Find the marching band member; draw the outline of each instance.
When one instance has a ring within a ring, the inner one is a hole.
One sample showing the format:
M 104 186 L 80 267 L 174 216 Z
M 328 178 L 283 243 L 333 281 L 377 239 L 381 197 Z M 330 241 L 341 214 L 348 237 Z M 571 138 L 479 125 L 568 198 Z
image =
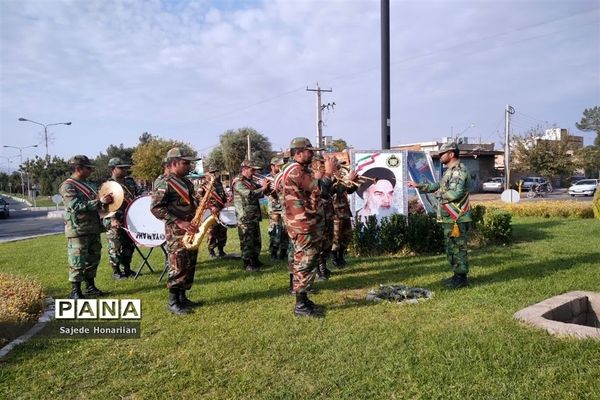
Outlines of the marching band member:
M 287 231 L 283 221 L 282 210 L 282 202 L 278 195 L 274 187 L 268 197 L 268 203 L 269 225 L 268 231 L 270 239 L 269 247 L 271 260 L 280 260 L 287 259 L 289 241 Z M 270 164 L 271 172 L 268 176 L 274 180 L 281 171 L 281 166 L 284 165 L 284 160 L 279 157 L 272 157 Z

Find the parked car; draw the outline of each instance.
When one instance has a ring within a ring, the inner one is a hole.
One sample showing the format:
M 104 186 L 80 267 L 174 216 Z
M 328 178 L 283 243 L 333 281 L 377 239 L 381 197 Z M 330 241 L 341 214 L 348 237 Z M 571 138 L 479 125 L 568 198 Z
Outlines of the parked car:
M 527 191 L 531 190 L 533 186 L 538 185 L 542 185 L 546 186 L 548 192 L 552 192 L 552 187 L 548 179 L 541 177 L 526 177 L 523 182 L 521 188 L 523 191 Z
M 504 187 L 504 178 L 502 177 L 495 177 L 483 183 L 482 188 L 484 192 L 502 192 Z
M 1 218 L 5 218 L 9 217 L 9 206 L 8 208 L 9 203 L 7 203 L 4 199 L 0 199 L 0 216 Z
M 568 188 L 568 192 L 571 196 L 580 195 L 589 196 L 593 196 L 595 192 L 600 184 L 600 179 L 584 179 L 580 180 Z

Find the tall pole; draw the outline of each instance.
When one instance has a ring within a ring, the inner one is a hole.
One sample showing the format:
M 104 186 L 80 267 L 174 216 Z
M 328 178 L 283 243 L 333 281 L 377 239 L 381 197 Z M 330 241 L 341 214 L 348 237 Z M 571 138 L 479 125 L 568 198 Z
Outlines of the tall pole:
M 38 147 L 38 145 L 34 145 L 22 147 L 3 145 L 4 148 L 11 148 L 16 149 L 19 151 L 20 163 L 20 169 L 23 169 L 22 168 L 23 164 L 23 160 L 22 155 L 23 149 L 29 148 Z M 22 195 L 25 196 L 25 183 L 23 175 L 23 171 L 21 170 L 20 172 L 21 177 Z M 29 176 L 28 179 L 28 190 L 29 188 Z
M 515 112 L 514 108 L 510 105 L 506 105 L 505 112 L 505 145 L 504 158 L 505 176 L 504 189 L 507 190 L 510 188 L 510 115 L 514 114 Z
M 316 92 L 316 100 L 317 100 L 316 104 L 317 110 L 316 115 L 317 119 L 316 142 L 316 146 L 320 148 L 323 147 L 323 137 L 322 130 L 323 126 L 322 113 L 321 92 L 332 92 L 332 89 L 328 89 L 328 90 L 320 88 L 318 83 L 316 83 L 316 89 L 310 89 L 307 87 L 306 91 L 312 91 Z
M 246 156 L 248 160 L 251 160 L 251 153 L 252 155 L 251 148 L 251 139 L 249 133 L 247 136 L 247 154 Z
M 20 117 L 22 118 L 18 118 L 18 120 L 23 122 L 24 121 L 33 123 L 44 127 L 44 137 L 46 152 L 46 159 L 50 158 L 49 157 L 48 148 L 48 136 L 47 127 L 51 126 L 60 125 L 70 125 L 73 123 L 71 122 L 63 122 L 47 124 L 40 123 L 29 119 L 24 118 Z
M 390 149 L 390 132 L 391 128 L 390 101 L 390 32 L 389 9 L 389 0 L 381 0 L 381 115 L 381 145 L 382 149 Z

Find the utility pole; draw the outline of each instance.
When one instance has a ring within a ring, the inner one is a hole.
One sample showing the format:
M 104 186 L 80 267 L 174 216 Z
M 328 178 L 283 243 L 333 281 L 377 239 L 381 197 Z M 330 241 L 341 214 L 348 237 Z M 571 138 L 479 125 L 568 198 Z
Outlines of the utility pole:
M 323 126 L 322 113 L 321 92 L 332 92 L 332 89 L 321 89 L 317 81 L 315 89 L 310 89 L 307 87 L 306 91 L 311 91 L 316 92 L 317 96 L 317 133 L 316 138 L 317 142 L 316 147 L 323 148 L 323 139 L 322 128 Z
M 510 105 L 506 105 L 505 112 L 505 145 L 504 158 L 505 176 L 504 189 L 506 190 L 510 189 L 510 115 L 514 114 L 515 112 L 514 108 Z
M 390 149 L 390 134 L 391 126 L 390 103 L 390 27 L 389 10 L 390 4 L 389 0 L 381 0 L 381 19 L 380 23 L 381 27 L 381 113 L 381 145 L 382 149 Z
M 249 133 L 247 136 L 247 154 L 246 156 L 248 160 L 251 160 L 251 153 L 252 155 L 251 148 L 251 139 Z

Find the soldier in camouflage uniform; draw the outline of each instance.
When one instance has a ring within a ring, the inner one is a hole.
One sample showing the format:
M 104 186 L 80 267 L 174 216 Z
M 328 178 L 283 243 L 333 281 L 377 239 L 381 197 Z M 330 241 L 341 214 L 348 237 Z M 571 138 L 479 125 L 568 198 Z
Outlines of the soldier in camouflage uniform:
M 97 199 L 96 186 L 86 180 L 92 172 L 93 165 L 86 155 L 76 155 L 70 159 L 68 163 L 72 173 L 70 177 L 62 183 L 59 190 L 65 206 L 65 234 L 68 242 L 67 247 L 69 267 L 69 280 L 71 284 L 71 290 L 70 299 L 84 299 L 81 289 L 81 282 L 84 281 L 86 285 L 86 295 L 101 295 L 105 294 L 96 287 L 94 281 L 101 256 L 101 244 L 100 235 L 102 228 L 99 213 L 106 205 L 112 203 L 113 199 L 110 194 Z
M 130 203 L 141 194 L 141 190 L 129 174 L 130 164 L 124 163 L 120 158 L 110 158 L 108 165 L 111 169 L 111 177 L 106 181 L 113 181 L 119 183 L 123 189 L 124 197 L 123 202 L 121 206 L 114 215 L 103 219 L 103 224 L 107 232 L 109 261 L 112 267 L 114 279 L 124 279 L 135 275 L 131 268 L 131 261 L 135 248 L 135 246 L 132 240 L 123 228 L 125 216 L 125 211 Z M 122 264 L 123 272 L 119 269 Z
M 167 286 L 169 293 L 168 310 L 177 315 L 191 313 L 194 303 L 188 299 L 185 292 L 191 289 L 194 279 L 198 250 L 187 250 L 183 243 L 183 238 L 186 233 L 195 234 L 198 227 L 191 223 L 198 206 L 194 193 L 193 185 L 185 176 L 189 173 L 192 161 L 198 160 L 182 148 L 174 148 L 169 150 L 166 157 L 169 173 L 162 178 L 155 181 L 155 190 L 152 195 L 151 212 L 157 218 L 165 222 L 165 227 L 169 268 Z
M 467 169 L 459 160 L 459 149 L 456 143 L 445 143 L 440 149 L 440 160 L 447 168 L 440 182 L 419 184 L 411 181 L 407 182 L 409 186 L 424 192 L 435 192 L 438 202 L 438 221 L 442 224 L 444 235 L 446 239 L 446 250 L 448 261 L 454 273 L 452 277 L 444 280 L 444 285 L 450 288 L 461 288 L 469 285 L 467 276 L 469 269 L 467 251 L 468 235 L 472 218 L 469 201 L 470 175 Z
M 331 272 L 327 267 L 327 261 L 330 255 L 333 242 L 333 227 L 334 211 L 332 195 L 333 195 L 333 185 L 330 183 L 326 184 L 322 181 L 318 180 L 320 187 L 320 196 L 319 205 L 317 208 L 317 231 L 319 236 L 318 240 L 321 244 L 316 280 L 320 281 L 327 280 L 331 277 Z M 319 177 L 322 173 L 324 159 L 321 155 L 315 154 L 311 166 L 314 175 Z
M 315 150 L 320 150 L 313 147 L 307 138 L 297 137 L 292 140 L 290 149 L 293 162 L 284 169 L 281 177 L 286 227 L 293 246 L 294 255 L 293 270 L 293 288 L 296 294 L 296 304 L 294 310 L 294 315 L 316 317 L 323 315 L 319 309 L 307 296 L 307 288 L 314 280 L 319 261 L 321 246 L 319 240 L 317 208 L 319 207 L 322 187 L 329 189 L 328 185 L 332 184 L 332 174 L 335 162 L 329 157 L 325 162 L 325 169 L 324 176 L 320 179 L 320 172 L 314 176 L 309 168 Z M 322 185 L 319 180 L 323 181 Z
M 253 174 L 262 168 L 249 160 L 244 160 L 241 165 L 240 169 L 241 173 L 232 181 L 233 199 L 236 213 L 243 266 L 248 272 L 258 272 L 262 264 L 259 259 L 259 255 L 261 248 L 261 237 L 259 224 L 261 219 L 261 212 L 259 200 L 263 195 L 268 194 L 269 181 L 265 179 L 261 184 L 256 183 L 252 178 Z
M 217 223 L 207 230 L 208 246 L 209 257 L 214 258 L 218 257 L 221 258 L 227 256 L 224 251 L 227 241 L 227 228 L 221 224 Z M 210 198 L 208 201 L 209 206 L 213 212 L 213 214 L 217 213 L 223 209 L 227 202 L 227 196 L 223 187 L 221 180 L 219 176 L 215 176 L 212 193 Z M 203 184 L 199 190 L 199 198 L 204 197 L 205 192 Z M 219 170 L 208 168 L 210 174 L 216 174 Z M 218 253 L 215 253 L 215 249 L 217 249 Z
M 269 225 L 268 231 L 270 239 L 269 249 L 272 260 L 282 260 L 287 258 L 289 241 L 287 231 L 283 221 L 282 210 L 282 205 L 277 191 L 272 190 L 268 197 L 268 203 Z M 271 172 L 268 176 L 275 180 L 275 178 L 281 171 L 281 167 L 284 163 L 284 159 L 277 157 L 273 157 L 270 162 Z
M 340 268 L 346 266 L 345 252 L 352 238 L 352 215 L 349 204 L 348 195 L 353 193 L 357 190 L 358 185 L 352 183 L 358 175 L 353 171 L 343 180 L 336 178 L 333 191 L 333 205 L 335 213 L 333 223 L 332 265 Z

